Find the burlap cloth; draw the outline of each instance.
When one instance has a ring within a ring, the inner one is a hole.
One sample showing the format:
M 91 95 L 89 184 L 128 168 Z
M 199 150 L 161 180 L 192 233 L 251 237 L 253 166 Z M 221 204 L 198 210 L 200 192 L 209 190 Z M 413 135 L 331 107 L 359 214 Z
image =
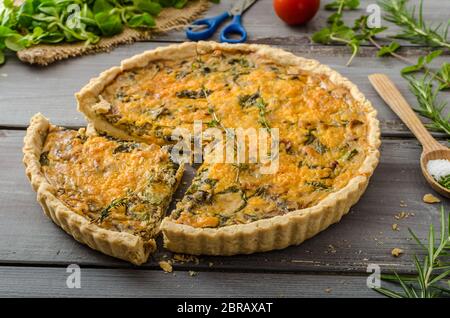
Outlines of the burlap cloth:
M 40 44 L 17 52 L 17 56 L 21 61 L 32 64 L 45 65 L 64 59 L 82 55 L 108 51 L 120 44 L 149 40 L 154 33 L 160 33 L 182 28 L 197 18 L 209 8 L 209 0 L 196 0 L 194 1 L 189 1 L 185 8 L 181 10 L 173 8 L 165 8 L 156 19 L 156 27 L 149 30 L 135 29 L 127 28 L 121 33 L 112 37 L 102 38 L 97 44 L 86 45 L 82 42 L 59 44 Z

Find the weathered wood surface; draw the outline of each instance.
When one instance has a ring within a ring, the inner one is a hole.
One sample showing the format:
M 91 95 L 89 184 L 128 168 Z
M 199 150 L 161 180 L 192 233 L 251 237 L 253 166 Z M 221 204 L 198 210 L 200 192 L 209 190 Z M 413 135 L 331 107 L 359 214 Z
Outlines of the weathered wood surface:
M 2 112 L 0 119 L 0 126 L 22 128 L 27 126 L 30 118 L 33 114 L 40 112 L 50 118 L 55 124 L 67 126 L 82 126 L 86 124 L 82 114 L 77 111 L 74 94 L 92 78 L 104 70 L 119 64 L 121 60 L 144 51 L 167 45 L 167 43 L 149 42 L 120 47 L 110 53 L 106 53 L 70 60 L 44 68 L 25 65 L 12 57 L 0 70 L 0 108 Z M 320 49 L 307 47 L 282 45 L 281 47 L 298 55 L 317 59 L 335 69 L 358 85 L 361 90 L 379 112 L 378 116 L 381 122 L 383 135 L 387 136 L 412 135 L 378 95 L 367 80 L 367 76 L 375 72 L 383 72 L 390 76 L 411 104 L 415 104 L 414 97 L 408 90 L 406 81 L 401 78 L 400 70 L 405 65 L 391 58 L 375 58 L 375 50 L 368 48 L 356 59 L 351 67 L 344 67 L 349 56 L 347 48 L 341 47 L 327 47 Z M 448 56 L 437 58 L 437 64 L 448 60 Z
M 337 272 L 365 272 L 368 263 L 378 263 L 387 271 L 408 272 L 412 270 L 411 256 L 416 250 L 416 246 L 409 239 L 407 227 L 413 228 L 422 239 L 426 237 L 426 229 L 424 225 L 438 220 L 438 205 L 428 205 L 422 202 L 422 196 L 430 191 L 421 175 L 418 160 L 421 150 L 416 140 L 385 139 L 382 148 L 381 163 L 372 179 L 367 191 L 360 201 L 342 221 L 301 245 L 274 252 L 228 257 L 200 257 L 200 263 L 176 264 L 175 269 L 188 269 L 268 271 L 287 271 L 291 272 L 314 271 Z M 0 131 L 0 160 L 2 167 L 0 178 L 0 234 L 0 264 L 43 264 L 43 265 L 76 263 L 82 265 L 110 267 L 130 267 L 129 264 L 98 253 L 76 242 L 45 217 L 25 176 L 21 160 L 22 156 L 21 149 L 24 131 Z M 171 253 L 161 249 L 145 267 L 158 268 L 157 262 L 165 257 L 171 258 Z M 391 257 L 390 251 L 396 246 L 405 250 L 405 255 L 398 258 Z M 395 215 L 402 211 L 416 214 L 401 220 L 396 220 Z M 401 231 L 395 231 L 391 229 L 393 223 L 398 223 Z M 402 200 L 408 207 L 400 207 Z M 179 191 L 177 197 L 181 196 L 183 191 Z M 448 200 L 443 204 L 450 206 Z
M 67 288 L 66 282 L 68 275 L 65 267 L 18 267 L 2 266 L 0 270 L 0 296 L 17 297 L 130 297 L 159 297 L 163 298 L 172 297 L 217 297 L 225 299 L 232 297 L 248 297 L 252 295 L 259 297 L 349 297 L 357 295 L 361 297 L 379 297 L 380 295 L 366 286 L 367 276 L 311 275 L 305 274 L 241 273 L 225 273 L 201 272 L 192 276 L 186 271 L 169 274 L 161 271 L 124 269 L 103 269 L 81 268 L 80 280 L 82 288 Z M 175 308 L 166 308 L 167 312 L 177 309 Z

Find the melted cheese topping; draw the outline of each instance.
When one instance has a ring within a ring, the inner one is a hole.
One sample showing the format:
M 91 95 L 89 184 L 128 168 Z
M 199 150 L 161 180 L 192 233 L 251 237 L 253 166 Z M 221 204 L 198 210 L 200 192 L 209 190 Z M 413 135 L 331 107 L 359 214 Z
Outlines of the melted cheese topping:
M 47 136 L 42 154 L 40 158 L 41 167 L 47 179 L 55 188 L 57 197 L 72 210 L 107 229 L 128 232 L 148 239 L 156 234 L 158 226 L 177 184 L 176 173 L 178 167 L 170 161 L 168 154 L 156 145 L 149 146 L 144 144 L 125 142 L 101 136 L 86 136 L 84 130 L 76 131 L 59 128 L 52 128 Z
M 177 127 L 188 128 L 191 132 L 194 120 L 202 120 L 205 128 L 210 127 L 279 129 L 280 140 L 279 169 L 275 174 L 259 174 L 260 164 L 204 164 L 184 198 L 170 216 L 178 222 L 196 227 L 217 227 L 234 224 L 247 223 L 315 205 L 332 192 L 342 188 L 356 175 L 368 149 L 366 115 L 363 109 L 346 88 L 335 85 L 325 76 L 286 67 L 253 55 L 227 54 L 217 51 L 211 54 L 199 55 L 195 59 L 179 61 L 159 61 L 142 68 L 122 73 L 103 92 L 99 101 L 97 113 L 113 125 L 145 140 L 150 143 L 166 144 L 171 142 L 172 131 Z

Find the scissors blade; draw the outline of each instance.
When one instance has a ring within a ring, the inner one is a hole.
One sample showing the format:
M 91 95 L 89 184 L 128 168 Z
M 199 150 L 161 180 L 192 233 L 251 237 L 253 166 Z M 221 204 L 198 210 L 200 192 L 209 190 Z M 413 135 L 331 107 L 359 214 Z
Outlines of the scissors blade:
M 244 12 L 258 0 L 238 0 L 231 8 L 229 12 L 233 16 L 242 14 Z

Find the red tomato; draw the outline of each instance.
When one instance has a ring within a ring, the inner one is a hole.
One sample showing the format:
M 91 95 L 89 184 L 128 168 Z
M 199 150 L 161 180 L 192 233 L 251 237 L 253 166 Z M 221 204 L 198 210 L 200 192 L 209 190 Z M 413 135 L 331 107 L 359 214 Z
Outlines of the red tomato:
M 282 20 L 288 24 L 292 25 L 299 24 L 303 24 L 311 20 L 315 15 L 319 9 L 320 5 L 320 0 L 273 0 L 273 5 L 276 13 Z

